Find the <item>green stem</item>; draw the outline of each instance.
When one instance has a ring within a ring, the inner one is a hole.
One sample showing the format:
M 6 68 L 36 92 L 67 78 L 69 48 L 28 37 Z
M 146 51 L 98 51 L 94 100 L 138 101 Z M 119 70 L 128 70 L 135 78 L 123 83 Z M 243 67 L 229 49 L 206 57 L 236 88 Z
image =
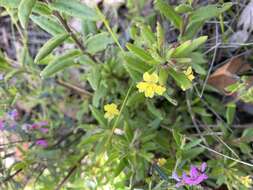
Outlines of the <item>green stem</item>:
M 120 44 L 116 35 L 111 28 L 108 21 L 107 21 L 105 16 L 104 15 L 98 7 L 96 7 L 96 9 L 99 15 L 108 31 L 111 35 L 113 39 L 122 52 L 124 52 L 124 50 L 122 46 Z
M 127 92 L 126 96 L 121 107 L 119 114 L 112 128 L 111 135 L 110 133 L 109 140 L 110 140 L 114 133 L 114 131 L 116 128 L 118 124 L 120 117 L 121 116 L 124 109 L 126 105 L 128 98 L 133 87 L 133 85 L 131 85 Z

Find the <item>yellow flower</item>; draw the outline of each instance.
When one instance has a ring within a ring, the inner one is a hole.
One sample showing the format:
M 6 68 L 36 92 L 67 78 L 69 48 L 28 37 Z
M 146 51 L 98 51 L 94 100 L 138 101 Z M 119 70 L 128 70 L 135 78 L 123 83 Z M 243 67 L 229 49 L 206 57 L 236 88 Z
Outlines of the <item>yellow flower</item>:
M 248 188 L 250 188 L 253 182 L 251 178 L 249 177 L 251 176 L 242 176 L 244 177 L 240 177 L 240 180 L 243 185 Z
M 104 109 L 106 112 L 104 116 L 106 119 L 110 120 L 114 118 L 115 116 L 119 115 L 119 111 L 116 104 L 112 103 L 113 104 L 108 104 L 104 106 Z
M 164 165 L 166 163 L 166 159 L 164 158 L 159 158 L 157 162 L 158 166 L 160 166 L 160 167 Z
M 146 71 L 143 75 L 143 77 L 144 83 L 143 81 L 138 83 L 136 87 L 138 88 L 139 92 L 144 93 L 145 95 L 145 97 L 149 97 L 150 98 L 154 97 L 155 94 L 162 95 L 166 90 L 166 88 L 162 86 L 157 84 L 158 82 L 158 75 L 155 73 L 150 74 L 147 72 Z
M 190 68 L 189 66 L 185 72 L 184 70 L 184 73 L 190 81 L 194 81 L 193 80 L 195 77 L 192 70 L 192 69 L 191 65 Z

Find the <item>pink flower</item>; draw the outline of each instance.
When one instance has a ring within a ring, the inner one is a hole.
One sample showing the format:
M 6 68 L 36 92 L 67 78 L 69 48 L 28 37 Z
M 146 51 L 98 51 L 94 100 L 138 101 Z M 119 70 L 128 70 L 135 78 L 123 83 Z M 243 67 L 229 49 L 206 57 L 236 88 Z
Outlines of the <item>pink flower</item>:
M 204 181 L 204 180 L 208 179 L 208 176 L 204 173 L 207 166 L 207 164 L 203 162 L 200 168 L 198 168 L 195 166 L 191 166 L 190 175 L 188 175 L 185 173 L 182 174 L 182 177 L 180 177 L 174 172 L 173 171 L 172 178 L 175 179 L 178 183 L 176 185 L 176 187 L 185 186 L 183 185 L 188 185 L 192 186 L 194 185 L 198 185 Z
M 48 142 L 46 141 L 47 140 L 41 139 L 36 141 L 36 145 L 41 146 L 43 148 L 47 148 L 48 146 Z

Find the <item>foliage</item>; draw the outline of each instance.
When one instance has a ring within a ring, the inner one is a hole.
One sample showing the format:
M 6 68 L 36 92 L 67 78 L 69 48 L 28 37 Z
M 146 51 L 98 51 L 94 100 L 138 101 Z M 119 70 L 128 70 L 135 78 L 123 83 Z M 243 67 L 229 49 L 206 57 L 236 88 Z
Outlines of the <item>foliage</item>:
M 7 137 L 15 136 L 19 143 L 9 144 L 5 147 L 15 151 L 18 156 L 10 167 L 5 166 L 6 156 L 1 159 L 0 185 L 2 189 L 64 190 L 77 189 L 189 189 L 214 189 L 224 184 L 230 189 L 248 189 L 252 182 L 249 175 L 252 171 L 251 128 L 244 130 L 234 128 L 236 109 L 236 104 L 221 105 L 219 97 L 213 95 L 214 91 L 206 85 L 206 78 L 210 75 L 207 63 L 213 57 L 204 53 L 207 41 L 210 39 L 207 34 L 200 33 L 205 23 L 211 19 L 221 18 L 232 8 L 232 3 L 224 3 L 201 5 L 189 0 L 177 5 L 170 5 L 164 0 L 155 0 L 147 16 L 143 16 L 139 10 L 144 9 L 147 2 L 128 0 L 126 6 L 128 10 L 126 21 L 130 26 L 123 31 L 119 30 L 120 25 L 111 23 L 101 6 L 92 8 L 78 0 L 43 0 L 18 0 L 12 1 L 0 0 L 0 5 L 4 11 L 4 15 L 9 15 L 22 44 L 15 58 L 9 57 L 5 50 L 0 55 L 0 66 L 2 77 L 0 82 L 1 98 L 1 133 Z M 31 55 L 29 46 L 31 26 L 40 28 L 51 36 L 40 49 L 35 56 Z M 246 102 L 252 102 L 252 89 L 240 82 L 229 87 L 227 91 L 240 93 L 238 97 Z M 184 179 L 191 180 L 198 171 L 198 176 L 205 175 L 200 182 L 184 183 Z M 68 25 L 73 19 L 78 21 L 81 28 L 78 32 Z M 174 41 L 170 40 L 168 24 L 176 34 Z M 180 177 L 180 187 L 175 186 L 178 182 L 173 175 L 176 171 Z M 12 111 L 15 107 L 18 111 L 18 117 L 14 117 Z M 197 169 L 206 162 L 208 169 Z M 184 176 L 184 171 L 190 171 L 190 175 Z M 199 93 L 203 88 L 203 94 Z

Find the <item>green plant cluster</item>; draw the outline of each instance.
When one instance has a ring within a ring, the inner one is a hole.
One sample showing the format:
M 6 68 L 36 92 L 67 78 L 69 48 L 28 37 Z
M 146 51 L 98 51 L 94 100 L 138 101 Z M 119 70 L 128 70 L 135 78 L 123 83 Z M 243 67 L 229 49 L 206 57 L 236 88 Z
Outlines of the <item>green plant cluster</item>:
M 200 5 L 193 0 L 184 1 L 178 5 L 171 5 L 164 0 L 155 0 L 148 16 L 143 17 L 141 10 L 145 8 L 146 1 L 128 0 L 125 6 L 128 10 L 126 21 L 129 26 L 120 32 L 119 25 L 111 23 L 101 6 L 91 8 L 77 0 L 0 0 L 1 17 L 7 16 L 11 18 L 13 29 L 18 35 L 22 48 L 17 49 L 16 59 L 9 57 L 4 50 L 0 53 L 0 72 L 4 78 L 0 81 L 1 103 L 1 113 L 2 117 L 11 109 L 18 108 L 20 116 L 16 123 L 16 130 L 10 130 L 11 126 L 5 124 L 9 135 L 16 135 L 22 142 L 14 145 L 22 154 L 22 159 L 18 159 L 10 168 L 4 168 L 5 158 L 1 158 L 0 189 L 67 190 L 100 189 L 113 189 L 117 190 L 144 189 L 156 190 L 165 189 L 215 189 L 223 185 L 230 189 L 249 189 L 252 180 L 245 180 L 252 172 L 252 150 L 251 146 L 253 130 L 241 128 L 235 129 L 233 125 L 236 108 L 234 103 L 222 105 L 219 97 L 213 95 L 214 91 L 207 84 L 206 79 L 210 76 L 208 63 L 213 58 L 204 53 L 208 35 L 200 32 L 207 21 L 214 18 L 220 21 L 219 27 L 224 30 L 223 17 L 232 7 L 233 3 L 223 3 Z M 176 187 L 177 182 L 172 175 L 174 171 L 180 175 L 190 170 L 191 165 L 200 166 L 203 161 L 207 163 L 206 173 L 209 178 L 200 184 Z M 38 51 L 34 58 L 30 53 L 29 34 L 33 25 L 46 32 L 52 36 Z M 47 120 L 49 133 L 43 134 L 24 130 L 24 123 L 33 123 Z M 69 23 L 73 18 L 80 22 L 80 31 L 73 30 Z M 47 141 L 48 147 L 36 146 L 36 140 L 42 138 Z M 242 98 L 251 99 L 252 89 Z M 171 42 L 170 30 L 178 36 Z M 23 142 L 29 143 L 29 149 L 24 149 Z M 13 149 L 13 143 L 4 148 Z M 127 34 L 128 38 L 123 37 Z

